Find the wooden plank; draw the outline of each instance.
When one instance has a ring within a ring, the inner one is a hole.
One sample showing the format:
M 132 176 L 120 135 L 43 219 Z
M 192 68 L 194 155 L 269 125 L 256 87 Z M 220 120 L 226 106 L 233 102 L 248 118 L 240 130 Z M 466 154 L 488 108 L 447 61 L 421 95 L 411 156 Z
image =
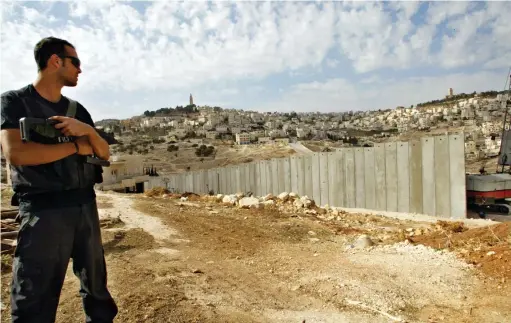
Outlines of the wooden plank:
M 2 219 L 6 219 L 10 218 L 12 219 L 16 217 L 18 215 L 19 211 L 18 209 L 7 209 L 5 210 L 1 210 L 0 214 L 0 218 Z

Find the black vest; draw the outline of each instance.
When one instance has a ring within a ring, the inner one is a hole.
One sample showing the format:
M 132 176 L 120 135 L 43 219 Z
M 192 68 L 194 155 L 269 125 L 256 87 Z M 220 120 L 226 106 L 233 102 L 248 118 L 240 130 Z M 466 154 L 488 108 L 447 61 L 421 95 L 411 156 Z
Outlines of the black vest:
M 16 194 L 12 204 L 16 205 L 16 200 L 25 201 L 31 203 L 35 201 L 40 202 L 51 197 L 60 196 L 60 198 L 72 198 L 84 192 L 89 196 L 97 180 L 97 166 L 85 162 L 85 157 L 75 154 L 48 164 L 32 166 L 16 166 L 10 165 L 11 177 L 13 189 Z M 43 118 L 47 119 L 49 117 L 62 114 L 55 111 L 50 106 L 45 104 L 35 96 L 30 94 L 20 96 L 20 107 L 24 108 L 26 117 Z M 58 142 L 67 142 L 77 140 L 73 137 L 46 138 L 34 132 L 31 139 L 35 142 L 46 144 L 58 144 Z M 61 100 L 69 101 L 64 96 Z M 78 194 L 69 194 L 74 192 Z

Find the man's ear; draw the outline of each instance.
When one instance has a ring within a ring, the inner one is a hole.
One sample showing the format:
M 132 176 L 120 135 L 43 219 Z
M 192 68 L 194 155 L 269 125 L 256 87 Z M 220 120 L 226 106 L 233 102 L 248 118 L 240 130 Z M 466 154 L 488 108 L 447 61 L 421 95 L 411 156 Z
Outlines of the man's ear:
M 61 66 L 62 66 L 62 59 L 55 54 L 54 54 L 52 55 L 51 55 L 48 61 L 48 66 L 53 66 L 51 67 L 57 68 Z

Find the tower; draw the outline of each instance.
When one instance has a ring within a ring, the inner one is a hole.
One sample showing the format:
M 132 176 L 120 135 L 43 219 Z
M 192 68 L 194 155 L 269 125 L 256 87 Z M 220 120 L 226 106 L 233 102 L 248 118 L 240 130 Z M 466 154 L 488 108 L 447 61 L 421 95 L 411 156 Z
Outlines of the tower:
M 193 97 L 191 93 L 190 92 L 189 103 L 191 105 L 193 105 L 194 104 L 193 99 Z

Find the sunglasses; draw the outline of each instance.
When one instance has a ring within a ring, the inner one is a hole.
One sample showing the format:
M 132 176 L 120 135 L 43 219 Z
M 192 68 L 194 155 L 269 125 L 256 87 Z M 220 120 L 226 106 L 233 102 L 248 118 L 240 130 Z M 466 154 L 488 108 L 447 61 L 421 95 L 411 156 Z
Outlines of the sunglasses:
M 72 56 L 60 56 L 62 59 L 67 58 L 69 58 L 71 62 L 76 68 L 80 68 L 81 64 L 81 62 L 79 58 Z

